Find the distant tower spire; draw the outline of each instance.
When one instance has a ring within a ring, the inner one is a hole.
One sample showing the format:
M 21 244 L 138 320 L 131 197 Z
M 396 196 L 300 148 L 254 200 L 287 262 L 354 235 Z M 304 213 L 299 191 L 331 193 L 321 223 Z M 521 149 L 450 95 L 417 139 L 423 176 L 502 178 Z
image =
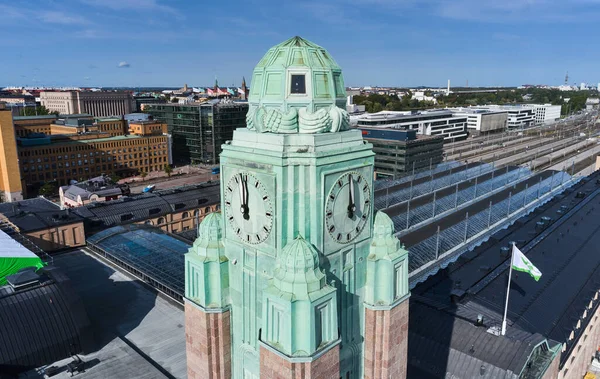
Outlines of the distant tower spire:
M 241 87 L 242 93 L 241 95 L 243 100 L 247 100 L 248 96 L 248 91 L 245 79 L 245 77 L 243 77 L 242 83 Z
M 567 72 L 565 77 L 565 81 L 564 84 L 567 85 L 568 83 L 569 78 L 568 71 Z
M 215 81 L 214 88 L 213 88 L 215 92 L 216 95 L 218 92 L 219 87 L 218 82 L 218 80 L 216 76 L 215 77 Z

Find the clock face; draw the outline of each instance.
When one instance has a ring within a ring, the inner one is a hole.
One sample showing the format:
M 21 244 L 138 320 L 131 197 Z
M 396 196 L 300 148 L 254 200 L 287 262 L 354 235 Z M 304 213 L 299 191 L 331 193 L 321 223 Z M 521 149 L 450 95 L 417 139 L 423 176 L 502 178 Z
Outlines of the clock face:
M 349 172 L 340 176 L 333 185 L 326 199 L 325 212 L 325 227 L 332 238 L 339 243 L 344 244 L 349 243 L 359 235 L 369 220 L 371 208 L 370 186 L 368 181 L 358 172 Z
M 230 224 L 233 231 L 243 242 L 253 244 L 258 244 L 266 240 L 272 230 L 274 213 L 273 212 L 272 198 L 262 183 L 256 177 L 248 173 L 242 172 L 233 175 L 227 184 L 224 190 L 225 210 L 225 217 Z

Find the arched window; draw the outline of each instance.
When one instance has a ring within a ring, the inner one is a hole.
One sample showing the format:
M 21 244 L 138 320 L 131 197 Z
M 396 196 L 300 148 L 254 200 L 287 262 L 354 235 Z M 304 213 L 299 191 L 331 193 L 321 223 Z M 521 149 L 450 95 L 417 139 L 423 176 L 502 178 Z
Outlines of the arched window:
M 187 212 L 183 212 L 182 217 L 184 219 L 185 219 L 189 217 L 189 213 L 186 211 Z
M 195 209 L 193 213 L 194 217 L 195 217 L 199 215 L 199 210 L 197 209 L 196 210 Z
M 205 214 L 208 213 L 212 212 L 211 211 L 211 208 L 210 207 L 206 207 L 204 210 Z
M 165 219 L 162 217 L 161 217 L 157 220 L 157 224 L 160 225 L 165 223 Z
M 144 222 L 146 223 L 144 224 L 149 225 L 153 225 L 153 224 L 152 220 L 148 220 Z

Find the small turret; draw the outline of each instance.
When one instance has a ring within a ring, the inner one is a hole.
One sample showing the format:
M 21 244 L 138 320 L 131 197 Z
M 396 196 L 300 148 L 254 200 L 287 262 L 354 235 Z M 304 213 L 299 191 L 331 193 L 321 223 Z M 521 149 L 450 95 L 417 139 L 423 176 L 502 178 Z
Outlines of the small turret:
M 299 236 L 297 239 L 285 246 L 277 258 L 272 282 L 264 292 L 263 305 L 263 318 L 262 341 L 273 348 L 290 357 L 307 357 L 312 355 L 318 350 L 327 348 L 338 341 L 336 289 L 326 284 L 325 275 L 319 264 L 319 255 L 315 247 Z
M 394 235 L 394 226 L 393 222 L 388 215 L 380 211 L 376 214 L 374 224 L 374 234 L 367 260 L 367 280 L 365 290 L 365 303 L 372 306 L 389 306 L 405 298 L 408 294 L 408 251 L 404 249 L 400 242 Z
M 198 227 L 198 237 L 185 256 L 185 278 L 186 282 L 185 291 L 185 297 L 205 308 L 222 308 L 228 305 L 229 280 L 228 269 L 228 260 L 224 253 L 224 247 L 222 239 L 222 217 L 220 212 L 215 212 L 207 215 Z

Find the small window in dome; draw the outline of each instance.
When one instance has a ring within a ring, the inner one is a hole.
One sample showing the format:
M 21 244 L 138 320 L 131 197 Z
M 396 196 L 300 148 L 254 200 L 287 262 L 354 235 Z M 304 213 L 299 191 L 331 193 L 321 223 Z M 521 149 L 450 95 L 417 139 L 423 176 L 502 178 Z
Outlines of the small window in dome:
M 290 93 L 293 94 L 305 94 L 306 92 L 305 79 L 305 75 L 291 75 L 291 89 Z

